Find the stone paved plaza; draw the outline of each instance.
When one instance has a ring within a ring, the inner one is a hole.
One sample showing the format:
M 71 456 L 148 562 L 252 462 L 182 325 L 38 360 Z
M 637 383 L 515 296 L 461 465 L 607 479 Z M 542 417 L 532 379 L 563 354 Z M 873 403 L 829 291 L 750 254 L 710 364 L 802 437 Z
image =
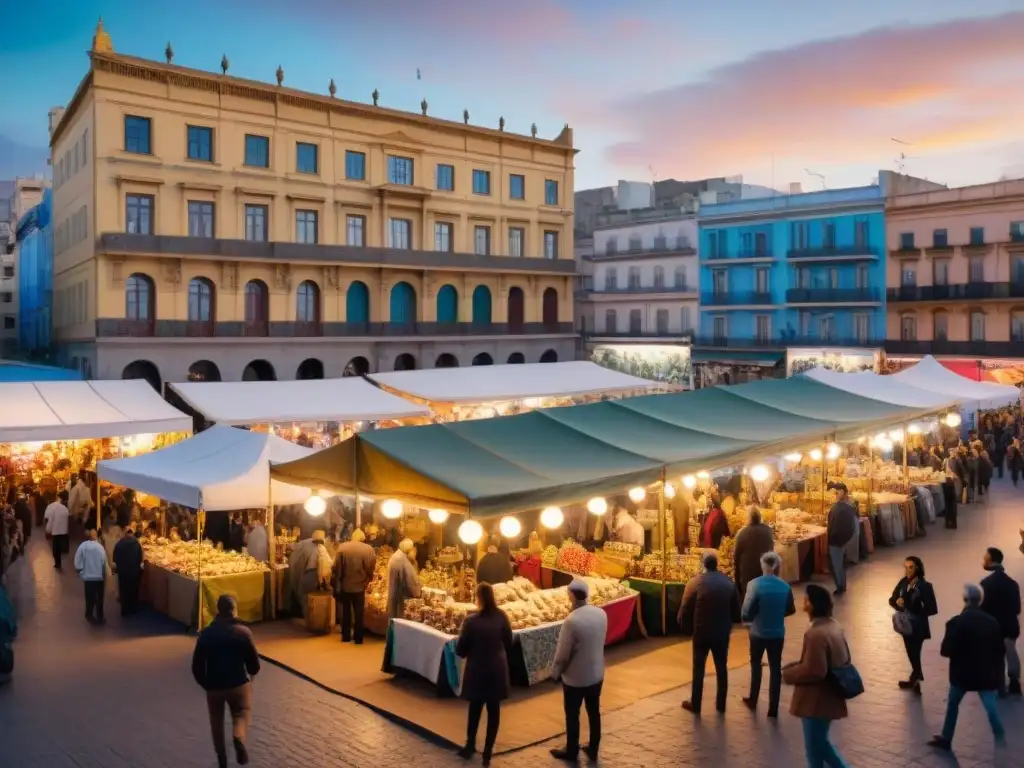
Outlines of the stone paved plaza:
M 38 615 L 22 623 L 13 683 L 0 690 L 0 766 L 16 768 L 199 768 L 214 766 L 203 697 L 191 678 L 188 661 L 194 641 L 175 624 L 149 614 L 123 624 L 115 617 L 102 629 L 84 623 L 80 587 L 71 568 L 57 576 L 38 530 L 33 537 L 32 559 L 39 590 Z M 884 766 L 1024 766 L 1024 701 L 999 702 L 1009 736 L 1007 747 L 996 750 L 977 697 L 965 699 L 952 755 L 938 754 L 924 743 L 940 727 L 945 704 L 947 663 L 938 654 L 944 620 L 959 610 L 961 584 L 984 576 L 979 564 L 985 547 L 993 544 L 1006 551 L 1008 572 L 1024 581 L 1024 558 L 1018 550 L 1023 493 L 998 480 L 990 504 L 963 508 L 957 532 L 929 526 L 927 536 L 891 549 L 883 548 L 851 571 L 850 590 L 836 613 L 849 635 L 854 658 L 865 679 L 867 692 L 851 704 L 851 717 L 834 727 L 834 739 L 853 768 Z M 250 749 L 256 768 L 360 766 L 428 768 L 463 764 L 450 752 L 357 705 L 267 664 L 256 681 Z M 680 688 L 606 715 L 601 765 L 626 768 L 682 766 L 793 767 L 804 765 L 799 721 L 784 713 L 775 723 L 749 713 L 740 702 L 750 676 L 745 669 L 732 672 L 728 714 L 706 713 L 698 720 L 678 706 L 689 690 Z M 924 696 L 917 699 L 895 685 L 909 670 L 899 637 L 892 632 L 887 599 L 902 571 L 902 558 L 912 553 L 922 557 L 938 598 L 940 614 L 933 622 L 934 639 L 926 644 Z M 552 742 L 494 758 L 495 767 L 561 765 L 547 755 Z M 790 619 L 785 660 L 798 658 L 804 618 Z M 714 695 L 712 679 L 705 695 Z M 784 710 L 790 693 L 784 689 Z

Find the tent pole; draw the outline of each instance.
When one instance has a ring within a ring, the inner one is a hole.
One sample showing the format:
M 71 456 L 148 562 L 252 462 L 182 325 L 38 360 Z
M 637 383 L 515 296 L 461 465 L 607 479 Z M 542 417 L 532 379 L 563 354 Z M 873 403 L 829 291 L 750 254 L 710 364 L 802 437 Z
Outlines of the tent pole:
M 204 625 L 203 616 L 202 575 L 202 540 L 205 521 L 205 512 L 201 505 L 197 512 L 197 538 L 198 548 L 197 589 L 197 598 L 198 602 L 197 611 L 197 633 L 202 631 Z
M 661 473 L 661 483 L 659 491 L 659 525 L 661 533 L 662 555 L 661 613 L 662 635 L 667 637 L 667 557 L 668 553 L 667 530 L 667 520 L 665 498 L 666 471 L 663 466 Z
M 903 423 L 902 446 L 902 451 L 903 455 L 902 459 L 903 471 L 903 475 L 905 486 L 905 491 L 909 493 L 909 480 L 908 457 L 908 453 L 909 423 Z
M 822 477 L 821 500 L 821 513 L 823 517 L 826 516 L 826 497 L 828 450 L 828 436 L 826 435 L 822 448 L 821 454 L 821 473 Z
M 270 573 L 270 620 L 276 619 L 277 571 L 275 567 L 276 559 L 276 538 L 274 524 L 274 512 L 272 490 L 272 479 L 269 472 L 270 464 L 268 459 L 268 490 L 266 524 L 268 539 L 268 550 Z
M 97 463 L 97 471 L 95 474 L 96 489 L 95 494 L 96 518 L 96 524 L 97 536 L 102 532 L 102 521 L 101 516 L 102 512 L 100 479 L 98 473 L 98 461 Z
M 873 442 L 870 436 L 867 438 L 868 448 L 868 458 L 869 462 L 868 469 L 867 507 L 867 514 L 869 518 L 869 523 L 872 512 L 873 473 Z
M 355 528 L 361 528 L 361 510 L 358 472 L 359 468 L 358 453 L 358 443 L 356 443 L 353 450 L 352 463 L 354 497 L 355 501 Z M 350 439 L 357 440 L 357 435 L 353 435 Z

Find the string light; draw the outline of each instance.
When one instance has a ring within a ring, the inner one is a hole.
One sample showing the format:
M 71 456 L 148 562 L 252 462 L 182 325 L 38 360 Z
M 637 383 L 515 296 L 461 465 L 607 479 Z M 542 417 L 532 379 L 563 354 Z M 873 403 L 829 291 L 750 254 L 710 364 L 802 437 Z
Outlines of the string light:
M 507 539 L 514 539 L 520 535 L 522 528 L 520 521 L 516 517 L 510 516 L 506 516 L 501 519 L 499 523 L 499 532 Z
M 383 502 L 381 506 L 382 515 L 387 519 L 399 519 L 402 515 L 402 505 L 398 500 L 390 499 Z
M 321 496 L 314 494 L 309 497 L 304 503 L 304 508 L 307 513 L 314 517 L 322 516 L 326 510 L 326 502 Z
M 758 464 L 751 468 L 749 473 L 751 478 L 754 482 L 762 483 L 768 480 L 771 474 L 769 467 L 763 464 Z
M 631 488 L 628 493 L 629 497 L 634 503 L 638 503 L 644 500 L 646 496 L 646 490 L 642 487 L 638 487 Z
M 946 415 L 945 420 L 946 425 L 951 428 L 959 427 L 962 423 L 962 418 L 959 413 L 951 412 Z
M 552 529 L 558 528 L 563 524 L 564 518 L 563 511 L 558 507 L 553 506 L 543 509 L 540 515 L 540 522 L 545 528 Z
M 821 461 L 823 455 L 821 449 L 814 448 L 809 453 L 809 457 L 814 461 Z
M 827 452 L 827 456 L 830 460 L 834 460 L 838 458 L 841 454 L 841 447 L 836 443 L 831 443 L 828 447 Z
M 428 512 L 428 516 L 431 522 L 439 525 L 445 523 L 449 517 L 449 512 L 444 509 L 430 509 Z
M 791 463 L 797 463 L 801 461 L 802 455 L 797 452 L 793 452 L 795 453 L 790 453 L 784 456 L 784 460 Z
M 695 476 L 691 474 L 692 475 L 686 475 L 682 477 L 682 482 L 685 487 L 689 489 L 695 488 L 697 484 L 697 480 Z
M 664 487 L 664 492 L 665 498 L 672 499 L 676 496 L 676 491 L 675 487 L 671 484 L 666 483 Z
M 483 529 L 479 522 L 472 520 L 466 520 L 460 526 L 458 530 L 458 535 L 461 541 L 468 545 L 474 545 L 478 543 L 483 535 Z
M 587 509 L 592 515 L 601 516 L 606 514 L 608 510 L 608 502 L 602 497 L 592 497 L 586 504 Z

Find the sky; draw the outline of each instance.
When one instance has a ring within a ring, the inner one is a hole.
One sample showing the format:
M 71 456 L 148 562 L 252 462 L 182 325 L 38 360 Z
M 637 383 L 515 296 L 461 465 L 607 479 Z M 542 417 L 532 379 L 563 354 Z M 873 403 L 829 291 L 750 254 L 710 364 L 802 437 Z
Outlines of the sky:
M 178 0 L 162 4 L 125 0 L 50 0 L 43 10 L 21 0 L 0 0 L 8 25 L 0 53 L 7 95 L 0 117 L 0 143 L 45 147 L 47 109 L 68 102 L 88 66 L 86 54 L 100 15 L 118 52 L 160 60 L 170 41 L 177 64 L 216 71 L 223 53 L 229 57 L 232 74 L 272 82 L 280 64 L 287 85 L 324 94 L 332 77 L 342 98 L 367 101 L 376 87 L 385 106 L 416 111 L 425 97 L 431 114 L 458 119 L 467 108 L 472 122 L 527 133 L 535 122 L 542 137 L 555 137 L 566 122 L 573 127 L 577 146 L 576 189 L 613 184 L 620 178 L 641 181 L 743 175 L 744 181 L 784 189 L 793 181 L 808 189 L 869 184 L 881 169 L 897 170 L 955 186 L 1024 176 L 1024 8 L 1023 0 L 864 0 L 843 4 L 804 0 L 515 0 Z

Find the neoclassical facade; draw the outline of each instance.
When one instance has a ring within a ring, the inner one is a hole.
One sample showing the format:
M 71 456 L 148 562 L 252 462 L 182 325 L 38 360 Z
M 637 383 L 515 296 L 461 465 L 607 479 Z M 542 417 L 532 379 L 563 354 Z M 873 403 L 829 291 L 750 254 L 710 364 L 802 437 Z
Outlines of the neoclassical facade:
M 63 356 L 97 378 L 144 376 L 157 383 L 189 379 L 289 379 L 407 368 L 572 359 L 574 354 L 572 204 L 574 150 L 568 126 L 552 141 L 468 124 L 433 118 L 425 101 L 418 115 L 370 104 L 287 89 L 281 70 L 274 86 L 117 54 L 102 29 L 97 30 L 88 72 L 53 133 L 54 191 L 54 331 Z

